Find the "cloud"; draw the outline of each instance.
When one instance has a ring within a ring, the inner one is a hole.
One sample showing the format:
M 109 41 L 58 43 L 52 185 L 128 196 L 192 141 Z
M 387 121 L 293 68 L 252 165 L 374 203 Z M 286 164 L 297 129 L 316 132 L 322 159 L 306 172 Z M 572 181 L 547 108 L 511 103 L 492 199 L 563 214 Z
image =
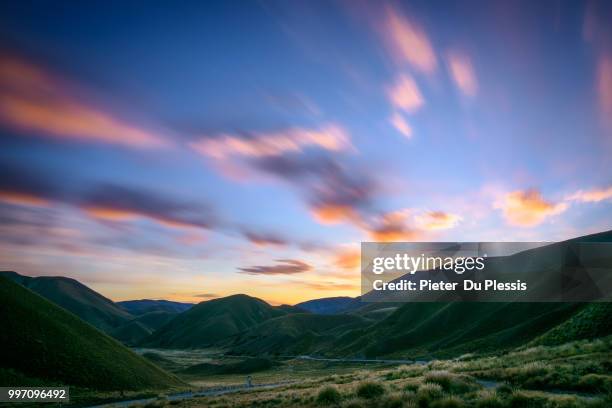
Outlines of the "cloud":
M 209 158 L 220 160 L 232 157 L 247 157 L 251 158 L 275 156 L 293 152 L 300 152 L 309 147 L 316 147 L 330 151 L 341 151 L 353 149 L 348 133 L 342 128 L 334 124 L 328 124 L 317 130 L 313 129 L 291 128 L 276 132 L 262 133 L 224 134 L 205 137 L 189 144 L 195 151 Z
M 243 268 L 237 268 L 243 273 L 253 275 L 287 275 L 307 272 L 313 270 L 312 266 L 302 261 L 290 259 L 278 259 L 276 265 L 268 266 L 255 266 Z
M 96 187 L 78 206 L 93 218 L 110 221 L 129 221 L 137 219 L 148 219 L 168 227 L 179 228 L 201 228 L 210 229 L 216 221 L 211 211 L 206 205 L 185 203 L 167 199 L 151 192 L 115 185 L 108 184 Z
M 587 191 L 580 190 L 566 198 L 568 200 L 578 201 L 585 202 L 598 202 L 612 199 L 612 186 L 607 188 L 599 189 L 585 190 Z
M 259 170 L 288 182 L 302 193 L 314 218 L 322 224 L 333 224 L 346 221 L 358 223 L 361 218 L 361 214 L 371 211 L 374 200 L 379 188 L 378 184 L 368 175 L 358 168 L 345 166 L 333 158 L 326 156 L 306 157 L 302 155 L 293 157 L 275 156 L 259 159 L 252 163 Z
M 416 83 L 412 77 L 406 74 L 401 74 L 396 80 L 393 86 L 388 91 L 388 96 L 391 103 L 395 108 L 411 113 L 415 112 L 423 106 L 424 100 Z
M 0 202 L 18 205 L 41 207 L 49 207 L 51 203 L 62 195 L 61 189 L 57 186 L 46 181 L 42 175 L 20 166 L 14 166 L 6 164 L 0 164 Z
M 534 189 L 530 189 L 522 191 L 515 191 L 507 194 L 495 204 L 495 207 L 502 210 L 505 218 L 509 224 L 522 227 L 527 227 L 539 225 L 547 218 L 562 213 L 567 209 L 568 205 L 564 203 L 555 203 L 545 200 L 539 191 Z
M 246 229 L 241 232 L 245 238 L 252 243 L 258 246 L 283 246 L 289 243 L 287 239 L 276 234 L 267 232 L 256 232 L 252 230 L 246 230 Z
M 408 211 L 396 211 L 392 212 L 384 213 L 375 218 L 366 228 L 366 232 L 373 241 L 380 242 L 392 242 L 413 241 L 420 238 L 422 236 L 422 232 L 409 225 L 408 218 L 409 214 Z
M 395 127 L 395 129 L 408 139 L 412 139 L 412 128 L 404 117 L 398 112 L 394 112 L 390 119 L 390 123 Z
M 415 22 L 404 15 L 396 8 L 389 5 L 386 9 L 383 31 L 384 36 L 389 49 L 393 57 L 399 61 L 407 62 L 414 68 L 425 73 L 431 73 L 435 71 L 437 66 L 437 60 L 432 46 L 425 32 Z
M 466 54 L 454 52 L 448 55 L 448 65 L 451 77 L 457 87 L 464 95 L 472 97 L 476 95 L 478 88 L 478 84 L 471 60 Z
M 50 137 L 65 140 L 73 140 L 104 143 L 134 148 L 159 148 L 169 143 L 159 135 L 130 123 L 69 93 L 76 86 L 54 76 L 38 67 L 15 58 L 0 56 L 0 123 L 10 128 L 44 137 Z
M 333 255 L 333 262 L 336 267 L 347 270 L 354 270 L 359 268 L 361 261 L 361 255 L 359 250 L 347 249 L 342 250 Z
M 448 213 L 441 211 L 428 211 L 422 214 L 415 215 L 415 221 L 417 226 L 422 229 L 429 230 L 442 230 L 454 228 L 462 219 L 459 215 Z
M 599 100 L 599 104 L 604 117 L 611 121 L 612 113 L 612 54 L 604 54 L 599 58 L 597 73 L 597 89 Z

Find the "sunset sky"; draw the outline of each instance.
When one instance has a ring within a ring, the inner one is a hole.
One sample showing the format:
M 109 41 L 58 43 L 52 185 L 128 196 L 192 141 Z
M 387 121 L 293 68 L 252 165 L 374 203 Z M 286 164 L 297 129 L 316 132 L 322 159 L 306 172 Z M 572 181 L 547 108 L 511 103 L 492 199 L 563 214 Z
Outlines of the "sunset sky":
M 518 1 L 461 1 L 371 2 L 351 1 L 88 2 L 82 1 L 0 1 L 0 269 L 31 275 L 60 275 L 74 277 L 112 299 L 159 298 L 196 302 L 243 292 L 276 304 L 297 302 L 313 298 L 359 294 L 359 246 L 361 241 L 552 241 L 612 229 L 612 2 Z

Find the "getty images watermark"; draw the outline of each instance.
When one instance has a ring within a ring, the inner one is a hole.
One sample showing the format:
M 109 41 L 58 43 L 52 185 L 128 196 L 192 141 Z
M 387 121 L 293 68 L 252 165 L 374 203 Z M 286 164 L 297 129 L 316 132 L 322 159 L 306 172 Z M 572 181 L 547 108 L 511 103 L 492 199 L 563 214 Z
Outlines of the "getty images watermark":
M 612 244 L 604 242 L 579 242 L 568 241 L 559 243 L 525 242 L 495 242 L 391 243 L 363 242 L 361 249 L 362 300 L 370 302 L 433 302 L 437 301 L 540 302 L 577 302 L 612 301 Z

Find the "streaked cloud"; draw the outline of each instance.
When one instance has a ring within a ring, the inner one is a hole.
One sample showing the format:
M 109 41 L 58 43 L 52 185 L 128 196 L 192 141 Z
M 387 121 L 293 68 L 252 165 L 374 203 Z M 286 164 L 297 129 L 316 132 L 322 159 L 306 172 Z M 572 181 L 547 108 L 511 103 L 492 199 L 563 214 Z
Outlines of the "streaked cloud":
M 431 73 L 435 71 L 437 66 L 437 60 L 431 43 L 425 32 L 414 20 L 410 19 L 405 15 L 396 7 L 389 5 L 386 8 L 384 25 L 382 27 L 386 42 L 393 57 L 397 60 L 407 62 L 415 69 L 425 73 Z
M 274 132 L 261 132 L 238 134 L 223 134 L 204 137 L 190 144 L 193 149 L 204 156 L 220 160 L 235 156 L 241 156 L 253 158 L 275 156 L 293 152 L 300 152 L 309 147 L 316 147 L 330 151 L 341 151 L 353 149 L 349 134 L 340 126 L 333 124 L 328 124 L 318 129 L 291 128 Z
M 429 211 L 415 215 L 415 223 L 419 228 L 427 230 L 444 230 L 456 227 L 462 219 L 459 215 L 440 211 Z
M 398 132 L 399 132 L 404 136 L 409 139 L 411 139 L 413 135 L 412 129 L 408 122 L 402 114 L 398 112 L 394 112 L 390 118 L 390 122 Z
M 240 273 L 243 273 L 253 275 L 289 275 L 307 272 L 313 270 L 312 266 L 305 262 L 293 259 L 278 259 L 276 265 L 258 266 L 239 268 Z
M 424 105 L 424 101 L 420 91 L 414 79 L 409 74 L 401 74 L 396 80 L 393 86 L 388 89 L 388 96 L 391 103 L 395 108 L 411 113 L 414 113 Z
M 597 89 L 599 100 L 599 104 L 603 115 L 607 122 L 612 122 L 612 54 L 603 54 L 599 59 L 597 71 Z
M 569 206 L 565 203 L 555 203 L 544 199 L 539 191 L 535 189 L 520 190 L 509 193 L 502 197 L 495 205 L 496 208 L 501 209 L 507 222 L 512 225 L 523 227 L 529 227 L 541 224 L 546 218 L 557 215 L 565 211 Z
M 171 200 L 151 192 L 110 184 L 99 186 L 80 203 L 79 207 L 88 214 L 97 219 L 109 221 L 130 221 L 138 219 L 147 219 L 168 227 L 177 228 L 211 228 L 216 221 L 210 209 L 206 205 L 186 203 Z
M 450 75 L 456 86 L 464 95 L 472 97 L 475 96 L 478 90 L 478 83 L 471 60 L 465 53 L 452 52 L 448 56 L 448 64 Z
M 373 241 L 382 242 L 391 242 L 412 241 L 421 237 L 422 233 L 415 228 L 409 225 L 409 211 L 395 211 L 393 212 L 383 213 L 375 218 L 366 229 L 366 232 Z
M 76 86 L 45 71 L 41 68 L 15 58 L 0 56 L 0 124 L 18 131 L 44 137 L 49 137 L 64 140 L 72 140 L 110 144 L 134 148 L 158 148 L 169 144 L 162 136 L 131 123 L 70 93 Z
M 567 200 L 570 200 L 584 202 L 598 202 L 612 199 L 612 186 L 607 188 L 587 190 L 580 190 L 573 194 L 567 197 Z
M 268 232 L 259 232 L 252 230 L 246 229 L 242 231 L 244 237 L 250 242 L 258 246 L 283 246 L 289 243 L 287 239 L 277 234 L 272 233 Z
M 40 207 L 45 207 L 51 204 L 48 200 L 31 194 L 14 191 L 0 191 L 0 202 L 11 204 L 20 205 Z

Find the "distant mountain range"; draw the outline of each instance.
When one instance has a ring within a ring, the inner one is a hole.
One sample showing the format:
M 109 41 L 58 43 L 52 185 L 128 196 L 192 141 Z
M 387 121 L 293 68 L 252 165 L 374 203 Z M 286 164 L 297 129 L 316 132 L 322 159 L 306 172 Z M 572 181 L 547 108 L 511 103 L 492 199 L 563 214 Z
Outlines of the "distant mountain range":
M 139 300 L 114 303 L 74 280 L 60 277 L 30 278 L 6 271 L 2 275 L 36 292 L 127 344 L 147 347 L 174 348 L 223 347 L 231 354 L 260 355 L 285 355 L 312 354 L 332 356 L 400 356 L 408 358 L 457 355 L 469 352 L 497 351 L 527 344 L 557 344 L 577 339 L 601 337 L 612 334 L 612 303 L 516 303 L 504 302 L 490 303 L 448 302 L 426 303 L 369 303 L 360 298 L 341 297 L 317 299 L 290 306 L 272 306 L 262 300 L 245 295 L 236 295 L 202 302 L 196 305 L 160 300 Z M 526 263 L 535 268 L 550 255 L 550 250 L 568 243 L 558 243 L 508 257 L 508 266 Z M 567 242 L 612 242 L 612 231 L 571 240 Z M 602 258 L 602 267 L 612 270 L 612 256 Z M 542 276 L 553 276 L 555 272 L 548 269 Z M 574 262 L 570 257 L 561 262 Z

